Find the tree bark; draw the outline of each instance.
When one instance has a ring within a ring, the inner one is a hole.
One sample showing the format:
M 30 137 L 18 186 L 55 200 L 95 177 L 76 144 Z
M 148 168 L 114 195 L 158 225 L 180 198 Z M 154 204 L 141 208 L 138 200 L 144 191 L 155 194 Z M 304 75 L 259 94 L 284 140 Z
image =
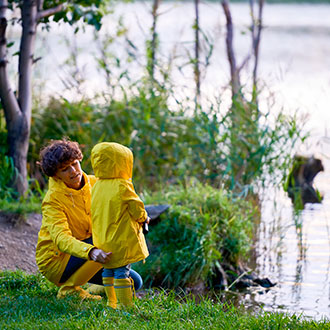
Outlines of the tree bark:
M 259 62 L 259 49 L 261 37 L 261 32 L 263 27 L 262 20 L 264 0 L 258 0 L 258 15 L 256 19 L 254 12 L 254 0 L 249 0 L 250 6 L 252 23 L 251 27 L 252 41 L 252 49 L 254 57 L 253 74 L 252 98 L 252 102 L 257 104 L 258 102 L 257 98 L 258 94 L 257 77 L 257 70 Z
M 7 56 L 7 45 L 6 32 L 8 21 L 7 23 L 6 13 L 8 5 L 8 0 L 0 0 L 0 87 L 0 98 L 2 102 L 4 109 L 9 109 L 9 111 L 5 111 L 6 120 L 14 120 L 18 118 L 20 114 L 19 107 L 15 96 L 13 90 L 11 89 L 9 79 L 7 67 L 8 63 Z
M 156 26 L 157 26 L 158 15 L 158 11 L 161 0 L 154 0 L 153 2 L 152 13 L 153 23 L 151 28 L 151 32 L 152 36 L 151 35 L 150 54 L 149 64 L 148 66 L 149 74 L 153 82 L 155 80 L 154 73 L 155 75 L 156 58 L 156 54 L 158 38 Z
M 239 69 L 237 68 L 237 64 L 235 55 L 233 47 L 233 23 L 228 0 L 221 0 L 221 4 L 223 8 L 226 19 L 226 31 L 227 29 L 226 38 L 226 42 L 227 56 L 230 66 L 231 81 L 232 93 L 232 98 L 233 98 L 237 97 L 240 91 L 241 86 L 239 76 Z
M 199 17 L 199 0 L 195 0 L 194 2 L 195 6 L 195 26 L 194 24 L 195 32 L 195 51 L 194 68 L 194 72 L 196 88 L 196 108 L 197 108 L 200 102 L 201 89 L 200 84 L 201 86 L 200 77 L 200 41 L 199 36 L 200 32 Z
M 16 167 L 16 175 L 13 179 L 13 186 L 20 195 L 24 195 L 28 189 L 27 174 L 27 156 L 29 144 L 32 104 L 32 74 L 33 60 L 38 21 L 43 18 L 54 14 L 63 9 L 63 5 L 59 5 L 42 12 L 43 0 L 22 0 L 20 8 L 21 12 L 22 32 L 20 43 L 19 56 L 19 65 L 18 70 L 19 76 L 17 96 L 11 88 L 8 72 L 7 49 L 6 30 L 8 22 L 6 16 L 6 12 L 8 8 L 8 0 L 0 0 L 0 98 L 5 113 L 9 151 L 9 156 L 13 158 L 15 169 Z
M 9 156 L 13 158 L 17 176 L 12 180 L 14 180 L 13 184 L 20 195 L 24 194 L 27 189 L 27 179 L 26 158 L 28 143 L 28 137 L 27 142 L 23 143 L 29 132 L 29 126 L 21 111 L 20 106 L 10 85 L 8 73 L 7 48 L 6 32 L 7 24 L 6 12 L 8 7 L 8 0 L 0 0 L 0 79 L 0 97 L 5 114 L 8 136 Z
M 19 63 L 18 101 L 20 108 L 20 116 L 18 116 L 17 120 L 7 122 L 9 149 L 9 156 L 13 158 L 15 166 L 18 171 L 18 173 L 15 184 L 16 188 L 20 195 L 22 195 L 28 190 L 27 175 L 27 156 L 29 143 L 31 119 L 32 101 L 32 76 L 33 56 L 35 45 L 37 22 L 37 3 L 33 0 L 24 0 L 21 8 L 22 26 L 22 35 L 20 47 Z

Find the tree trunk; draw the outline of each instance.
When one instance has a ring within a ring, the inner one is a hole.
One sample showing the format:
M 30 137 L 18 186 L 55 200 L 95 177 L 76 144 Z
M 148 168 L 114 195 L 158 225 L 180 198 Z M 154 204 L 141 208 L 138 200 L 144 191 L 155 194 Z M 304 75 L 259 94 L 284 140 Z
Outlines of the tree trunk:
M 235 53 L 233 47 L 233 23 L 228 0 L 221 0 L 221 4 L 223 8 L 226 19 L 226 43 L 227 57 L 229 62 L 230 68 L 231 77 L 232 99 L 236 99 L 240 92 L 241 86 L 239 76 L 239 70 L 237 66 Z
M 6 30 L 8 22 L 7 23 L 6 12 L 8 5 L 8 0 L 0 0 L 0 87 L 0 97 L 3 107 L 5 111 L 6 120 L 9 121 L 17 120 L 20 115 L 20 111 L 19 106 L 13 91 L 10 86 L 7 65 L 8 64 L 7 57 L 7 47 Z M 7 112 L 6 109 L 10 109 Z
M 229 155 L 230 161 L 232 179 L 230 189 L 240 188 L 251 183 L 252 174 L 255 172 L 255 164 L 258 160 L 255 152 L 259 146 L 258 125 L 258 110 L 254 104 L 247 102 L 242 91 L 242 87 L 240 79 L 240 73 L 250 56 L 249 54 L 239 67 L 237 63 L 233 44 L 234 32 L 234 27 L 228 0 L 222 0 L 221 2 L 224 12 L 226 20 L 226 44 L 227 56 L 230 67 L 231 80 L 232 102 L 230 110 L 230 118 L 231 122 L 230 133 L 230 151 Z M 256 85 L 256 73 L 260 35 L 256 33 L 254 19 L 251 28 L 253 38 L 253 53 L 255 57 L 255 64 L 253 72 L 253 89 Z M 254 0 L 250 0 L 250 5 L 252 10 Z
M 195 22 L 194 26 L 195 30 L 195 51 L 194 68 L 194 72 L 196 88 L 196 109 L 197 109 L 200 102 L 201 91 L 200 82 L 200 41 L 199 36 L 200 32 L 199 19 L 199 0 L 195 0 L 194 2 L 195 6 Z
M 19 75 L 18 98 L 16 99 L 15 95 L 10 86 L 7 63 L 6 30 L 7 25 L 6 12 L 8 5 L 8 0 L 0 0 L 0 86 L 3 86 L 0 91 L 0 97 L 4 109 L 8 134 L 9 156 L 13 158 L 14 163 L 16 170 L 16 176 L 13 183 L 14 188 L 20 195 L 24 195 L 28 188 L 27 177 L 27 157 L 29 141 L 31 117 L 32 97 L 32 88 L 31 79 L 32 75 L 33 55 L 36 35 L 37 21 L 37 5 L 36 1 L 30 0 L 24 0 L 21 7 L 22 19 L 22 34 L 19 57 Z
M 259 49 L 261 36 L 261 32 L 263 27 L 262 24 L 262 18 L 263 12 L 264 0 L 258 0 L 258 15 L 256 19 L 254 9 L 254 4 L 255 0 L 250 0 L 249 3 L 250 3 L 251 17 L 252 23 L 251 27 L 252 43 L 252 49 L 254 57 L 253 75 L 252 98 L 252 102 L 258 104 L 258 96 L 257 75 L 257 71 L 259 60 Z
M 147 68 L 149 72 L 149 75 L 152 81 L 155 81 L 155 76 L 154 78 L 155 73 L 156 59 L 156 53 L 158 46 L 158 36 L 156 27 L 157 25 L 158 15 L 159 17 L 158 11 L 161 0 L 154 0 L 153 2 L 152 13 L 153 23 L 151 28 L 151 32 L 152 36 L 151 35 L 150 50 L 149 48 L 150 53 L 148 59 L 148 63 L 149 61 Z
M 67 9 L 66 2 L 50 1 L 47 2 L 47 7 L 52 3 L 55 7 L 43 9 L 44 4 L 44 0 L 31 0 L 11 1 L 11 4 L 19 3 L 21 14 L 22 32 L 20 42 L 18 74 L 19 72 L 18 90 L 16 96 L 10 85 L 8 71 L 7 50 L 6 31 L 8 22 L 6 16 L 6 12 L 8 8 L 8 0 L 0 0 L 0 98 L 5 114 L 8 137 L 9 155 L 13 159 L 17 174 L 14 180 L 13 185 L 15 189 L 20 195 L 24 195 L 28 188 L 27 175 L 27 156 L 29 143 L 32 107 L 32 69 L 34 61 L 33 57 L 34 53 L 37 28 L 37 24 L 45 18 L 55 15 L 55 14 Z M 75 1 L 84 7 L 86 7 L 86 2 L 82 1 Z M 90 23 L 99 28 L 99 21 Z M 92 7 L 88 4 L 87 6 L 93 11 Z M 76 22 L 81 16 L 75 18 Z

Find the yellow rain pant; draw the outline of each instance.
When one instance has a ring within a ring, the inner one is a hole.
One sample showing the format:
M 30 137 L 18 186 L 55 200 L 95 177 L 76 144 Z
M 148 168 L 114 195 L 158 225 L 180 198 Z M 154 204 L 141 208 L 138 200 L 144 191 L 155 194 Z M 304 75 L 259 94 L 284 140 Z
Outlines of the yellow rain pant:
M 80 286 L 85 284 L 102 268 L 102 264 L 92 261 L 86 261 L 77 271 L 70 276 L 68 280 L 62 283 L 57 295 L 57 298 L 63 298 L 68 294 L 72 294 L 77 293 L 81 299 L 95 299 L 99 300 L 103 297 L 96 295 L 90 295 L 87 291 L 83 290 Z

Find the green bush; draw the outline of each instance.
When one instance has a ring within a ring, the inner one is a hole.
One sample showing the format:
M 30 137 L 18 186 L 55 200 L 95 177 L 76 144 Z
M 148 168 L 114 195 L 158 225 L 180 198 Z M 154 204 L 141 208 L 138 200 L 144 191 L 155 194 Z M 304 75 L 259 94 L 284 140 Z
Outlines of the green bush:
M 207 112 L 200 109 L 194 111 L 181 105 L 174 111 L 168 107 L 168 96 L 162 91 L 157 92 L 140 86 L 131 91 L 130 98 L 125 97 L 121 100 L 112 100 L 109 105 L 94 104 L 87 100 L 71 104 L 66 100 L 52 100 L 44 110 L 34 111 L 32 124 L 29 156 L 30 168 L 34 168 L 40 148 L 51 139 L 60 139 L 65 135 L 81 144 L 84 155 L 82 166 L 86 172 L 91 173 L 90 156 L 91 148 L 100 141 L 113 141 L 124 144 L 132 149 L 135 157 L 134 170 L 134 181 L 139 191 L 146 187 L 155 189 L 164 182 L 179 182 L 194 177 L 200 181 L 216 187 L 224 186 L 239 193 L 251 190 L 266 179 L 271 182 L 278 184 L 285 174 L 295 146 L 303 140 L 295 118 L 287 117 L 282 114 L 271 118 L 270 114 L 258 114 L 258 119 L 252 121 L 247 119 L 246 108 L 236 105 L 236 111 L 244 121 L 244 130 L 231 124 L 230 113 L 219 117 L 220 109 L 215 104 Z
M 95 142 L 94 136 L 97 132 L 96 129 L 97 127 L 94 123 L 96 110 L 90 102 L 86 100 L 71 103 L 65 99 L 51 99 L 46 107 L 43 109 L 38 110 L 34 109 L 32 116 L 31 129 L 31 133 L 29 149 L 29 157 L 28 157 L 31 168 L 35 168 L 34 165 L 39 158 L 39 154 L 40 150 L 48 141 L 68 137 L 72 140 L 80 143 L 83 151 L 85 151 L 85 145 L 89 146 Z
M 15 191 L 11 186 L 12 178 L 14 177 L 15 173 L 15 169 L 14 165 L 13 160 L 12 158 L 1 153 L 0 154 L 0 200 L 11 200 L 16 198 L 17 197 L 17 193 Z
M 17 197 L 17 194 L 10 185 L 15 174 L 15 169 L 14 164 L 12 158 L 8 156 L 7 133 L 5 126 L 5 121 L 4 114 L 0 105 L 0 200 L 11 200 Z
M 171 288 L 193 284 L 201 280 L 206 284 L 209 284 L 219 264 L 237 264 L 241 257 L 246 257 L 251 247 L 251 239 L 253 223 L 253 218 L 256 214 L 254 208 L 247 202 L 240 199 L 236 199 L 229 193 L 224 190 L 201 184 L 196 181 L 191 183 L 185 187 L 181 186 L 168 187 L 162 191 L 144 197 L 147 204 L 165 203 L 172 205 L 160 222 L 153 226 L 151 225 L 147 240 L 151 252 L 145 264 L 138 263 L 137 268 L 145 280 L 147 286 L 158 285 Z
M 31 137 L 29 155 L 29 160 L 31 169 L 38 158 L 39 151 L 50 139 L 60 139 L 65 136 L 80 143 L 84 156 L 82 164 L 83 169 L 88 172 L 92 171 L 90 163 L 90 151 L 95 144 L 101 141 L 116 141 L 132 148 L 135 156 L 134 176 L 136 184 L 142 181 L 148 185 L 177 175 L 175 171 L 179 153 L 176 139 L 178 135 L 178 126 L 174 124 L 179 116 L 168 109 L 162 95 L 147 95 L 144 90 L 139 90 L 138 95 L 128 100 L 118 101 L 114 100 L 108 105 L 92 105 L 88 100 L 70 104 L 65 100 L 52 100 L 45 109 L 33 113 L 33 119 L 31 129 Z

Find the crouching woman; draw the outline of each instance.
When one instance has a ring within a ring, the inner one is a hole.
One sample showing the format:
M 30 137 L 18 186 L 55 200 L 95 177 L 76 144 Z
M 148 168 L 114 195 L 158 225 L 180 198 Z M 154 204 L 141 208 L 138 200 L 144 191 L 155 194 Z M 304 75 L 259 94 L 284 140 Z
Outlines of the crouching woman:
M 97 295 L 93 295 L 80 287 L 88 282 L 102 285 L 102 265 L 110 261 L 112 251 L 104 251 L 94 246 L 92 239 L 91 210 L 91 190 L 96 180 L 94 176 L 85 174 L 81 169 L 80 164 L 83 156 L 78 144 L 64 139 L 53 141 L 40 152 L 40 165 L 42 170 L 49 178 L 49 187 L 42 203 L 42 222 L 38 237 L 36 252 L 36 262 L 41 273 L 50 281 L 60 287 L 58 294 L 58 299 L 68 294 L 77 293 L 81 298 L 102 299 Z M 130 276 L 134 283 L 135 291 L 142 287 L 142 280 L 139 274 L 131 269 Z

